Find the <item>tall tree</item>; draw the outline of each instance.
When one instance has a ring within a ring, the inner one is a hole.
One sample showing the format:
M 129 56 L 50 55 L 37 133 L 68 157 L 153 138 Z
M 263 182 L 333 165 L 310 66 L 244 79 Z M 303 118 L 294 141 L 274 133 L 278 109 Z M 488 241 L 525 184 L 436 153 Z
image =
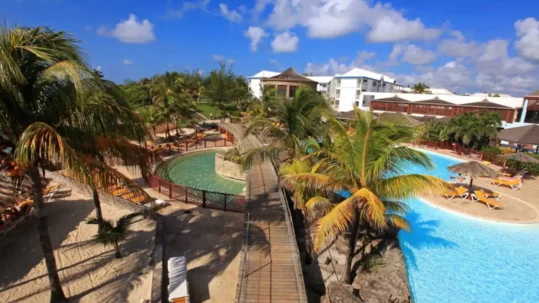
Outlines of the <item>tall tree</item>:
M 361 231 L 366 229 L 383 230 L 390 226 L 408 229 L 408 224 L 404 218 L 406 207 L 401 200 L 449 187 L 443 180 L 432 176 L 419 174 L 406 174 L 406 164 L 411 163 L 426 167 L 432 167 L 431 159 L 425 154 L 401 144 L 413 140 L 413 130 L 407 126 L 378 123 L 370 113 L 365 113 L 356 109 L 356 119 L 347 127 L 329 116 L 333 139 L 324 141 L 323 145 L 318 144 L 318 140 L 310 140 L 306 147 L 312 151 L 299 165 L 297 161 L 282 167 L 281 173 L 284 177 L 284 184 L 294 193 L 301 192 L 300 200 L 306 201 L 304 207 L 309 211 L 317 210 L 323 214 L 316 224 L 314 235 L 314 251 L 322 250 L 328 241 L 345 232 L 349 232 L 348 241 L 348 252 L 346 258 L 344 283 L 352 283 L 352 261 L 357 252 L 356 247 L 361 238 Z
M 252 121 L 248 126 L 244 135 L 248 135 L 258 131 L 269 139 L 272 144 L 248 151 L 244 154 L 244 168 L 246 169 L 256 162 L 266 159 L 271 159 L 275 160 L 281 152 L 286 152 L 289 159 L 293 157 L 300 152 L 302 148 L 301 141 L 310 136 L 324 136 L 326 127 L 322 117 L 327 108 L 327 104 L 324 99 L 315 91 L 307 87 L 301 87 L 297 90 L 294 98 L 286 98 L 276 94 L 267 104 L 270 117 L 261 117 Z
M 43 209 L 42 185 L 38 167 L 48 163 L 59 164 L 75 178 L 85 181 L 94 188 L 112 176 L 128 181 L 125 176 L 118 175 L 103 162 L 99 161 L 98 155 L 116 157 L 122 157 L 123 153 L 115 147 L 94 145 L 99 138 L 109 138 L 112 145 L 116 143 L 117 135 L 127 136 L 126 139 L 141 141 L 145 133 L 145 127 L 132 112 L 119 100 L 115 86 L 110 82 L 102 79 L 88 67 L 82 58 L 75 39 L 65 32 L 57 32 L 44 27 L 32 28 L 4 28 L 0 29 L 0 86 L 0 130 L 7 135 L 16 147 L 17 161 L 23 166 L 33 182 L 33 198 L 38 220 L 37 226 L 48 274 L 51 293 L 51 302 L 65 302 L 66 299 L 61 287 L 49 234 L 48 222 Z M 88 152 L 90 157 L 81 155 Z M 92 152 L 99 149 L 100 153 Z
M 413 85 L 412 88 L 412 92 L 418 94 L 431 94 L 430 87 L 424 83 L 420 82 L 418 83 Z

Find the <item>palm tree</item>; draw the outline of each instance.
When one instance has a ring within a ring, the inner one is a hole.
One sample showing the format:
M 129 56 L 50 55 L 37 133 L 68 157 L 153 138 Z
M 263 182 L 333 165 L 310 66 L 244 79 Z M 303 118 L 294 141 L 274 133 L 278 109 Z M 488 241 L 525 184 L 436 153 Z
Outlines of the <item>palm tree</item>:
M 323 136 L 325 133 L 325 124 L 322 117 L 327 109 L 327 104 L 323 98 L 313 90 L 307 87 L 301 87 L 297 90 L 294 98 L 286 98 L 275 95 L 273 99 L 266 104 L 271 117 L 260 117 L 252 121 L 245 131 L 244 137 L 257 131 L 268 137 L 273 142 L 269 146 L 265 146 L 247 151 L 244 155 L 244 168 L 248 169 L 253 163 L 267 159 L 275 160 L 282 151 L 286 152 L 290 160 L 292 158 L 302 150 L 302 140 L 310 136 Z
M 152 99 L 153 104 L 158 106 L 166 123 L 166 131 L 168 139 L 171 139 L 169 123 L 173 120 L 183 119 L 188 119 L 192 117 L 194 108 L 192 101 L 185 89 L 185 81 L 178 72 L 168 72 L 163 75 L 153 79 L 151 91 Z
M 15 28 L 1 28 L 0 41 L 0 103 L 0 127 L 16 147 L 17 162 L 23 166 L 33 182 L 32 194 L 37 217 L 40 242 L 43 251 L 48 273 L 51 292 L 51 302 L 65 302 L 66 299 L 61 287 L 49 234 L 47 219 L 43 211 L 42 183 L 38 168 L 50 163 L 61 165 L 71 176 L 88 184 L 94 191 L 94 203 L 99 217 L 100 209 L 96 188 L 106 186 L 120 181 L 132 185 L 131 180 L 111 169 L 103 160 L 117 161 L 122 158 L 142 163 L 143 171 L 147 168 L 144 155 L 138 155 L 139 149 L 125 144 L 125 140 L 134 140 L 141 142 L 146 132 L 144 125 L 122 101 L 114 85 L 108 81 L 100 79 L 84 62 L 74 39 L 66 32 L 56 32 L 46 28 Z
M 418 83 L 413 85 L 412 88 L 412 92 L 418 94 L 431 94 L 430 89 L 430 87 L 424 83 L 420 82 Z
M 407 163 L 428 167 L 433 167 L 430 158 L 423 153 L 402 145 L 413 140 L 413 129 L 402 125 L 393 125 L 376 122 L 370 113 L 361 112 L 356 108 L 356 120 L 352 121 L 349 129 L 332 117 L 328 117 L 331 127 L 332 139 L 324 141 L 323 145 L 318 144 L 318 140 L 310 140 L 306 147 L 312 151 L 310 155 L 283 166 L 280 171 L 284 178 L 283 183 L 293 192 L 295 197 L 299 195 L 307 212 L 317 211 L 323 214 L 317 221 L 314 233 L 314 251 L 321 251 L 328 241 L 345 232 L 350 232 L 345 267 L 346 272 L 344 281 L 350 284 L 352 280 L 352 260 L 356 254 L 356 247 L 361 229 L 383 230 L 390 226 L 407 229 L 408 225 L 403 216 L 407 207 L 400 200 L 424 194 L 431 191 L 440 190 L 450 186 L 440 179 L 432 176 L 417 174 L 406 174 Z
M 475 148 L 480 148 L 483 144 L 488 144 L 489 140 L 494 138 L 497 136 L 498 130 L 501 124 L 501 118 L 499 114 L 492 112 L 482 112 L 478 115 L 475 113 L 464 113 L 452 118 L 447 127 L 447 133 L 454 136 L 455 140 L 460 140 L 467 149 L 471 146 Z
M 94 236 L 94 238 L 97 242 L 102 244 L 106 247 L 109 246 L 113 246 L 115 250 L 115 258 L 121 258 L 120 245 L 126 239 L 129 234 L 129 227 L 134 223 L 133 220 L 136 217 L 142 215 L 139 213 L 133 213 L 121 217 L 115 223 L 111 220 L 106 220 L 102 223 L 96 218 L 91 218 L 87 220 L 86 224 L 103 224 L 103 228 L 101 232 Z

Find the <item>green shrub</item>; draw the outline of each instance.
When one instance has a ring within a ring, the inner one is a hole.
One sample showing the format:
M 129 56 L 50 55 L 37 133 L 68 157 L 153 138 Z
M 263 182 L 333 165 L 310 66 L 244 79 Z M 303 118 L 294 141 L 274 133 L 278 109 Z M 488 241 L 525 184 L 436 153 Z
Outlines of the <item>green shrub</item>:
M 502 150 L 499 147 L 495 146 L 485 146 L 481 148 L 482 153 L 483 152 L 487 152 L 489 153 L 498 154 L 496 155 L 502 154 Z
M 237 148 L 233 148 L 226 151 L 223 158 L 225 161 L 229 161 L 238 164 L 242 164 L 243 160 L 240 152 Z
M 523 170 L 528 171 L 531 175 L 538 176 L 539 174 L 539 164 L 525 163 L 519 161 L 513 160 L 509 160 L 508 159 L 507 164 L 510 170 L 515 171 L 519 171 Z

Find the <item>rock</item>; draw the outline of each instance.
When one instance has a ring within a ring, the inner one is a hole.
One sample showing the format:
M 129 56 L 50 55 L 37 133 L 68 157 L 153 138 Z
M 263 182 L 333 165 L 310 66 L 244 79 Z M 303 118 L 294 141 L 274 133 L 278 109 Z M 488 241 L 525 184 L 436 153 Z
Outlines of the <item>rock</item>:
M 328 285 L 326 295 L 322 298 L 321 303 L 364 303 L 360 299 L 353 294 L 353 287 L 350 285 L 336 282 L 332 282 Z
M 400 248 L 396 247 L 385 252 L 383 258 L 383 265 L 378 268 L 375 272 L 358 271 L 353 283 L 353 287 L 359 290 L 361 298 L 367 303 L 407 302 L 410 302 L 410 294 L 406 278 L 406 270 L 404 261 Z

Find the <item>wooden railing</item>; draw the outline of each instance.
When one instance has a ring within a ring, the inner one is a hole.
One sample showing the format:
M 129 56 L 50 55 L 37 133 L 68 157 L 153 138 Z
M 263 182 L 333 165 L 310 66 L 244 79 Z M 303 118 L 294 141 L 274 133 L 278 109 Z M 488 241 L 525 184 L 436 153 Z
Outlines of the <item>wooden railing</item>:
M 172 199 L 183 202 L 193 204 L 206 208 L 216 209 L 235 212 L 245 212 L 245 196 L 204 190 L 193 188 L 187 186 L 176 184 L 170 181 L 162 179 L 158 176 L 154 175 L 149 178 L 149 184 L 152 189 L 156 190 L 160 193 L 165 195 Z

